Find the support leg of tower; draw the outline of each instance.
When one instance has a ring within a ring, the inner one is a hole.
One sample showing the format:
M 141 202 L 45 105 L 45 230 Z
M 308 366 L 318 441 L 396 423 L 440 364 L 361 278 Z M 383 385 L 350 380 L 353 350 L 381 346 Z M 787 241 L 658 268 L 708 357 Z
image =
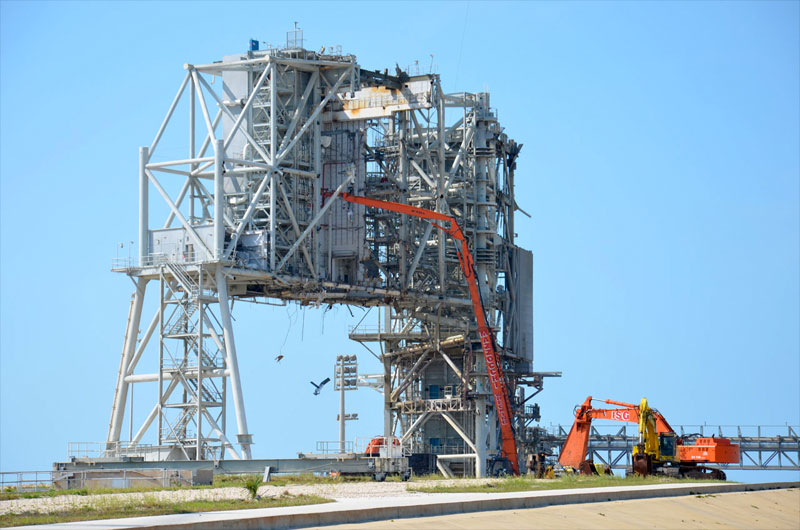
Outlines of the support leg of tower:
M 384 383 L 383 387 L 384 405 L 384 437 L 394 436 L 393 429 L 392 412 L 391 405 L 392 401 L 391 399 L 392 387 L 391 383 L 392 377 L 392 365 L 390 359 L 386 358 L 383 362 L 384 366 Z
M 476 466 L 475 473 L 476 478 L 484 478 L 486 475 L 487 449 L 486 405 L 485 400 L 481 398 L 476 400 L 475 423 Z
M 124 416 L 128 390 L 128 384 L 125 379 L 136 346 L 144 298 L 148 279 L 135 279 L 136 287 L 130 309 L 118 376 L 112 408 L 107 441 L 111 445 L 119 440 Z
M 498 430 L 499 426 L 496 411 L 493 406 L 489 411 L 488 418 L 489 440 L 489 447 L 494 448 L 499 447 L 498 438 Z
M 248 432 L 243 396 L 240 379 L 231 318 L 227 286 L 227 281 L 220 266 L 216 271 L 216 280 L 220 314 L 224 331 L 224 341 L 227 367 L 230 373 L 230 381 L 233 398 L 238 430 L 237 441 L 241 446 L 243 459 L 251 459 L 251 453 L 250 446 L 252 442 L 251 436 Z

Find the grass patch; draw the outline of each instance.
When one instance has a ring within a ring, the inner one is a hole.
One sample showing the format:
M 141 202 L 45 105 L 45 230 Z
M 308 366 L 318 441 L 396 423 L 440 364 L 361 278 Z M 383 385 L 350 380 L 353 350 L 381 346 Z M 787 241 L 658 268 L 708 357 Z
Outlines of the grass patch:
M 284 495 L 277 498 L 265 498 L 258 500 L 235 500 L 172 502 L 159 500 L 154 497 L 147 497 L 143 500 L 136 501 L 113 499 L 103 499 L 86 506 L 81 506 L 71 510 L 47 514 L 35 513 L 5 514 L 0 516 L 0 527 L 60 523 L 66 522 L 174 514 L 230 510 L 266 508 L 316 504 L 333 502 L 329 499 L 312 495 Z
M 261 484 L 280 487 L 297 484 L 305 485 L 328 484 L 336 484 L 344 482 L 365 482 L 371 480 L 371 476 L 365 475 L 361 476 L 357 475 L 342 475 L 338 477 L 333 477 L 329 475 L 318 476 L 310 473 L 302 474 L 273 475 L 270 481 Z M 239 475 L 214 475 L 213 487 L 247 487 L 248 480 L 261 480 L 264 475 L 258 474 L 243 474 Z
M 42 491 L 18 491 L 10 490 L 0 493 L 0 500 L 28 499 L 48 497 L 55 497 L 67 495 L 77 495 L 82 496 L 104 494 L 129 493 L 143 493 L 159 491 L 171 491 L 185 489 L 208 489 L 212 487 L 207 485 L 200 485 L 198 486 L 173 486 L 167 487 L 155 486 L 124 488 L 60 489 L 50 489 Z M 240 485 L 244 486 L 244 482 Z
M 446 485 L 418 486 L 411 485 L 407 488 L 411 491 L 426 493 L 461 493 L 484 492 L 508 492 L 538 490 L 551 490 L 577 488 L 586 488 L 616 486 L 631 486 L 674 483 L 688 484 L 706 482 L 720 482 L 722 481 L 681 479 L 654 476 L 642 477 L 624 477 L 567 475 L 557 479 L 537 479 L 524 476 L 496 479 L 486 483 L 469 483 Z
M 54 497 L 64 495 L 73 495 L 84 496 L 97 493 L 114 493 L 122 491 L 152 491 L 159 488 L 128 489 L 124 490 L 116 489 L 108 489 L 88 490 L 84 488 L 80 489 L 61 490 L 51 489 L 47 489 L 39 491 L 18 491 L 13 488 L 8 488 L 0 494 L 0 501 L 7 500 L 40 498 L 47 497 Z
M 435 473 L 433 474 L 413 475 L 410 479 L 411 482 L 420 482 L 437 481 L 452 480 L 439 473 Z

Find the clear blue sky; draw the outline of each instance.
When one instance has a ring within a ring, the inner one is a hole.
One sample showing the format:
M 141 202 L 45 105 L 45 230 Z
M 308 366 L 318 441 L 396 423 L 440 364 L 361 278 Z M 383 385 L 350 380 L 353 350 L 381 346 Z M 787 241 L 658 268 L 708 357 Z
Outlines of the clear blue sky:
M 1 207 L 0 470 L 44 469 L 65 456 L 67 442 L 105 439 L 131 288 L 128 278 L 108 272 L 119 242 L 135 240 L 137 217 L 137 147 L 150 143 L 183 76 L 183 63 L 206 63 L 245 49 L 249 38 L 281 43 L 295 20 L 304 29 L 308 48 L 339 43 L 366 68 L 377 69 L 434 60 L 447 91 L 489 89 L 506 131 L 524 145 L 517 173 L 517 199 L 532 218 L 518 217 L 519 242 L 535 254 L 535 369 L 564 371 L 562 380 L 549 380 L 540 400 L 544 424 L 570 423 L 573 406 L 589 395 L 634 402 L 644 395 L 675 424 L 800 424 L 800 203 L 799 15 L 797 2 L 343 3 L 48 3 L 4 1 L 0 3 L 0 145 Z M 315 398 L 307 381 L 330 376 L 336 354 L 358 353 L 362 372 L 378 372 L 379 364 L 362 348 L 346 339 L 347 325 L 354 323 L 345 307 L 327 312 L 237 304 L 234 311 L 247 409 L 256 457 L 287 457 L 313 449 L 316 440 L 336 439 L 337 400 L 330 390 Z M 381 398 L 366 388 L 348 396 L 361 421 L 349 425 L 349 436 L 370 436 L 381 430 Z M 154 400 L 155 390 L 137 390 L 137 417 Z

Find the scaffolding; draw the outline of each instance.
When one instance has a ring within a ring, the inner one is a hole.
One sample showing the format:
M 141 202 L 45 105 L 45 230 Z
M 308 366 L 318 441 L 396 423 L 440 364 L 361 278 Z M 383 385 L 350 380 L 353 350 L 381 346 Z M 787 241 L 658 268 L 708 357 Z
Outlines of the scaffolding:
M 343 192 L 408 204 L 454 216 L 469 241 L 489 325 L 493 329 L 509 387 L 519 446 L 532 451 L 531 420 L 538 420 L 538 409 L 527 401 L 542 389 L 543 378 L 560 373 L 533 371 L 532 252 L 516 246 L 514 176 L 521 145 L 509 138 L 499 123 L 488 93 L 445 94 L 438 75 L 366 70 L 339 48 L 316 52 L 304 49 L 302 31 L 295 27 L 284 48 L 255 49 L 204 65 L 186 65 L 187 73 L 151 146 L 140 148 L 139 258 L 117 261 L 112 269 L 129 274 L 137 286 L 133 296 L 108 435 L 109 447 L 119 442 L 130 383 L 158 380 L 160 399 L 130 442 L 135 445 L 155 423 L 159 446 L 171 446 L 187 459 L 250 458 L 250 444 L 230 313 L 230 302 L 278 299 L 306 305 L 347 304 L 373 308 L 378 320 L 363 322 L 348 333 L 352 340 L 379 348 L 383 364 L 384 436 L 396 436 L 414 453 L 438 453 L 442 473 L 484 476 L 491 458 L 498 454 L 498 425 L 469 295 L 453 241 L 425 220 L 353 204 L 336 199 Z M 189 153 L 180 160 L 157 160 L 159 141 L 183 98 L 188 99 Z M 158 282 L 159 307 L 141 341 L 136 342 L 148 283 Z M 157 329 L 159 373 L 135 374 L 136 367 Z M 152 189 L 171 212 L 163 224 L 152 226 L 149 214 Z M 235 443 L 226 434 L 225 405 L 230 386 L 238 428 Z M 168 193 L 162 179 L 183 183 L 177 195 Z M 221 80 L 221 94 L 212 89 L 213 77 Z

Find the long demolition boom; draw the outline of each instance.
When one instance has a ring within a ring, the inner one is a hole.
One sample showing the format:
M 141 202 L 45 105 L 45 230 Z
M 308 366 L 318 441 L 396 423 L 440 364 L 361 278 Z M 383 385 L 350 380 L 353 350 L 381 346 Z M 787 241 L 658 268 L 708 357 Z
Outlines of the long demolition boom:
M 445 214 L 400 203 L 363 197 L 344 192 L 338 196 L 346 201 L 374 208 L 392 211 L 428 220 L 449 223 L 449 227 L 432 222 L 433 226 L 443 231 L 459 243 L 461 248 L 457 248 L 460 265 L 467 281 L 474 312 L 478 327 L 478 331 L 486 364 L 498 418 L 501 427 L 503 456 L 509 460 L 515 475 L 519 475 L 518 454 L 511 418 L 511 406 L 501 364 L 498 357 L 492 331 L 488 326 L 475 272 L 473 257 L 461 228 L 453 217 Z

